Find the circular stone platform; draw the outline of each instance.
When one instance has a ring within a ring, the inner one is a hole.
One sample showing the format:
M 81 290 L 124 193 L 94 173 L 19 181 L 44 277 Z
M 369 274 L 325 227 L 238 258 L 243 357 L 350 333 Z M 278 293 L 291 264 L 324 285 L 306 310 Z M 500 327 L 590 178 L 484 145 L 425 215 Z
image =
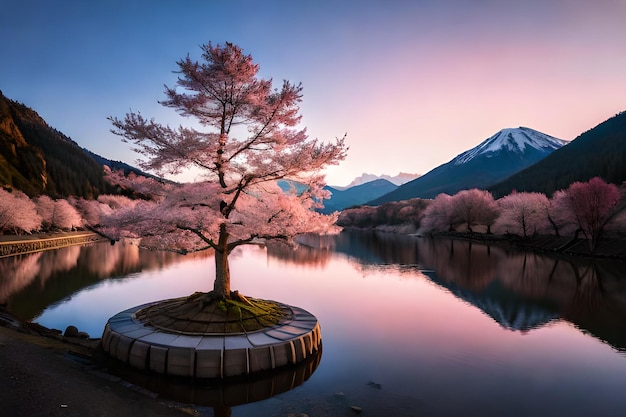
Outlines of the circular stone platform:
M 147 322 L 141 311 L 170 300 L 165 300 L 134 307 L 119 313 L 109 319 L 102 334 L 102 348 L 110 356 L 139 370 L 150 371 L 166 375 L 201 378 L 221 378 L 253 374 L 257 372 L 272 370 L 286 365 L 299 363 L 315 353 L 321 348 L 321 332 L 319 324 L 315 316 L 300 308 L 278 303 L 286 315 L 276 325 L 251 332 L 229 333 L 172 330 L 160 324 L 158 328 Z

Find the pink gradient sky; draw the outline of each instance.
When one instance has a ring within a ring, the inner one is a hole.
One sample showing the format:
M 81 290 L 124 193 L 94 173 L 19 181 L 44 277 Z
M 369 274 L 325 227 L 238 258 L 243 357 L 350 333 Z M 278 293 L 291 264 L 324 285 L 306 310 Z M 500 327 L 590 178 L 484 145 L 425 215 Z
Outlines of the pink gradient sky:
M 57 3 L 32 0 L 8 0 L 0 15 L 1 52 L 0 89 L 8 97 L 32 107 L 53 126 L 83 146 L 106 157 L 131 163 L 138 157 L 109 130 L 108 115 L 121 116 L 131 108 L 173 125 L 186 122 L 157 103 L 163 97 L 163 84 L 174 85 L 175 61 L 189 53 L 197 59 L 200 43 L 230 41 L 239 45 L 260 64 L 262 76 L 304 83 L 303 120 L 311 136 L 328 140 L 348 134 L 349 156 L 340 166 L 329 169 L 327 179 L 331 185 L 345 185 L 363 172 L 394 175 L 401 171 L 422 174 L 463 152 L 505 127 L 527 126 L 567 141 L 626 108 L 626 0 L 548 0 L 508 1 L 480 0 L 404 1 L 316 1 L 309 4 L 287 1 L 188 2 L 120 1 L 65 1 Z

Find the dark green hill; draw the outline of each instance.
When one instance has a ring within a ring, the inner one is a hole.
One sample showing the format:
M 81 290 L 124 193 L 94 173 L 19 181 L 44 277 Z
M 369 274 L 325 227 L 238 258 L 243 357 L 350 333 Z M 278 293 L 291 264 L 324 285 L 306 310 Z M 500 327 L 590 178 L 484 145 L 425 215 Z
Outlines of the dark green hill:
M 48 181 L 46 173 L 46 161 L 41 150 L 29 145 L 13 119 L 10 104 L 0 92 L 0 186 L 10 186 L 21 190 L 31 195 L 46 187 Z
M 112 192 L 113 188 L 104 181 L 102 166 L 73 141 L 57 130 L 51 127 L 33 110 L 22 104 L 4 97 L 0 91 L 0 186 L 16 188 L 31 196 L 45 194 L 58 198 L 73 196 L 91 198 L 105 192 Z
M 602 177 L 605 181 L 619 185 L 626 180 L 626 112 L 622 112 L 580 135 L 566 146 L 562 147 L 535 164 L 490 187 L 494 197 L 500 197 L 514 191 L 540 192 L 550 195 L 557 190 L 566 188 L 572 183 L 578 181 L 587 181 L 596 176 Z

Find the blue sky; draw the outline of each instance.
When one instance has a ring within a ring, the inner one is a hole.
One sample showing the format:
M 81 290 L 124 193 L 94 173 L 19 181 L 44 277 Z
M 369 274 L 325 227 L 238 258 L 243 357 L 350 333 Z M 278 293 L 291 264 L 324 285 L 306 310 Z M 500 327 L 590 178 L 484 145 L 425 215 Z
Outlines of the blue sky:
M 131 109 L 173 125 L 188 122 L 157 103 L 163 98 L 163 84 L 174 85 L 177 60 L 189 54 L 197 59 L 202 43 L 236 42 L 260 64 L 262 77 L 303 83 L 302 118 L 311 136 L 328 141 L 347 133 L 350 150 L 346 161 L 328 171 L 328 183 L 343 186 L 363 172 L 394 175 L 400 172 L 424 173 L 472 147 L 504 127 L 528 126 L 567 141 L 626 108 L 626 1 L 611 0 L 586 1 L 578 0 L 510 1 L 480 0 L 400 1 L 156 1 L 106 1 L 4 0 L 0 10 L 0 88 L 6 96 L 34 108 L 47 122 L 87 148 L 106 157 L 133 163 L 137 156 L 111 132 L 107 116 L 122 116 Z

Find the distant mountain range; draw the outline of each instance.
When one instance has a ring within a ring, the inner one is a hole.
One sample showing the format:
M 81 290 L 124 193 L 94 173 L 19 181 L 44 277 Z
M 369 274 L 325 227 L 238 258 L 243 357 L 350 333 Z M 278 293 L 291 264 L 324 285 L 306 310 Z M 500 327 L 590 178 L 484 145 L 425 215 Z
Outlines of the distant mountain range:
M 364 174 L 357 178 L 347 187 L 326 186 L 333 196 L 325 202 L 324 213 L 362 204 L 379 205 L 385 202 L 422 198 L 433 198 L 440 193 L 453 194 L 463 189 L 475 188 L 488 189 L 498 198 L 515 190 L 543 192 L 549 196 L 556 190 L 565 188 L 575 181 L 586 181 L 595 176 L 600 176 L 606 181 L 619 185 L 626 181 L 626 112 L 622 112 L 582 134 L 570 143 L 525 127 L 502 130 L 473 148 L 423 175 L 401 173 L 395 176 Z M 4 97 L 0 91 L 0 186 L 18 189 L 31 196 L 46 194 L 56 198 L 72 196 L 89 198 L 114 191 L 104 179 L 102 165 L 148 175 L 140 170 L 123 162 L 109 160 L 80 147 L 77 143 L 49 125 L 33 110 L 22 104 Z
M 379 179 L 381 178 L 342 190 L 329 186 L 323 187 L 332 193 L 330 199 L 324 201 L 324 208 L 319 211 L 326 214 L 336 211 L 340 211 L 351 206 L 360 205 L 386 194 L 398 188 L 398 186 L 385 179 Z
M 476 188 L 484 189 L 538 162 L 556 150 L 564 146 L 567 142 L 526 127 L 503 129 L 473 148 L 460 154 L 447 163 L 439 166 L 418 178 L 403 185 L 391 192 L 369 202 L 368 205 L 379 205 L 386 202 L 405 200 L 412 198 L 435 198 L 439 193 L 454 194 L 463 189 Z
M 399 186 L 408 182 L 420 176 L 419 174 L 415 174 L 407 173 L 400 172 L 398 175 L 392 176 L 385 174 L 381 175 L 377 175 L 368 173 L 364 173 L 360 176 L 355 178 L 351 183 L 346 186 L 330 186 L 337 190 L 345 190 L 349 188 L 367 183 L 379 179 L 383 179 L 388 181 L 395 185 Z

